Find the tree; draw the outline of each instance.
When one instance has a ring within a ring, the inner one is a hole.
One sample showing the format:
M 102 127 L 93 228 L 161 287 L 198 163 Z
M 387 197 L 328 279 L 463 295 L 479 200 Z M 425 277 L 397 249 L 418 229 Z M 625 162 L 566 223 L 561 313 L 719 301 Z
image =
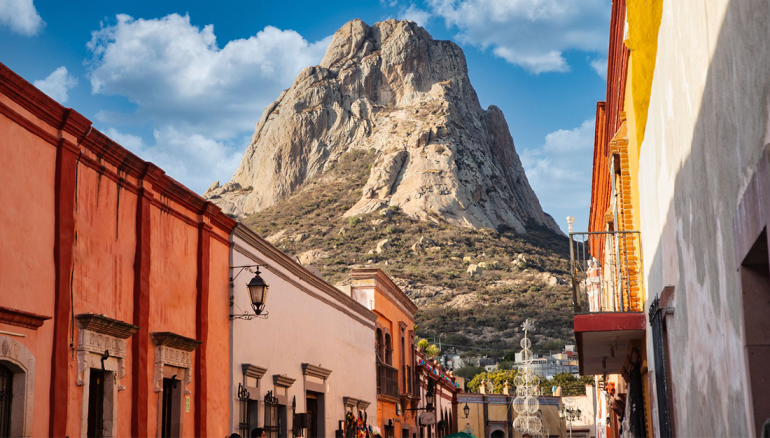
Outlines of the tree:
M 507 381 L 511 390 L 514 388 L 514 380 L 519 371 L 514 370 L 499 370 L 488 373 L 483 372 L 475 376 L 467 385 L 470 392 L 480 392 L 481 384 L 482 379 L 491 381 L 494 387 L 494 393 L 498 394 L 502 394 L 504 389 L 505 383 Z
M 594 384 L 594 376 L 584 376 L 577 378 L 573 375 L 569 373 L 561 373 L 554 376 L 552 380 L 542 380 L 540 385 L 541 387 L 541 393 L 544 395 L 552 395 L 552 386 L 562 387 L 562 396 L 578 396 L 586 394 L 585 386 Z
M 477 375 L 485 371 L 483 367 L 469 366 L 465 366 L 454 370 L 454 374 L 467 380 L 471 380 Z
M 428 358 L 434 358 L 440 355 L 440 350 L 435 344 L 431 344 L 425 349 L 425 353 Z
M 428 340 L 423 338 L 424 339 L 420 339 L 417 343 L 417 347 L 419 351 L 425 352 L 427 349 L 429 345 L 429 341 Z

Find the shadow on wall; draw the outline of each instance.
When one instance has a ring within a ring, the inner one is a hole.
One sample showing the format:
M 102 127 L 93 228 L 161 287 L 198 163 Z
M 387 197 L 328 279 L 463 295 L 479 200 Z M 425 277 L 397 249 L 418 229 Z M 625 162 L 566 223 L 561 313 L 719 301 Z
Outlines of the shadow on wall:
M 656 69 L 657 95 L 663 95 L 668 81 L 676 92 L 649 109 L 660 122 L 656 133 L 649 120 L 641 157 L 648 181 L 640 181 L 640 188 L 648 193 L 643 197 L 643 221 L 664 221 L 660 236 L 641 236 L 649 242 L 659 239 L 656 252 L 649 258 L 648 305 L 668 285 L 675 285 L 675 314 L 667 318 L 673 407 L 672 418 L 678 436 L 748 436 L 751 407 L 750 388 L 745 369 L 741 285 L 734 243 L 733 220 L 742 193 L 765 147 L 770 103 L 770 26 L 770 3 L 763 1 L 732 0 L 728 6 L 709 66 L 689 152 L 678 169 L 670 169 L 676 174 L 672 200 L 665 211 L 655 212 L 659 190 L 667 194 L 669 189 L 656 186 L 659 180 L 668 180 L 663 163 L 679 163 L 677 152 L 688 128 L 687 93 L 701 80 L 700 71 L 687 71 L 688 55 L 698 56 L 706 44 L 704 15 L 688 14 L 686 6 L 672 2 L 665 8 L 664 15 L 674 10 L 674 31 L 683 38 L 661 40 Z M 673 45 L 681 50 L 673 56 L 665 48 Z M 760 425 L 768 415 L 759 412 L 757 421 Z M 650 370 L 654 369 L 653 355 L 649 353 Z

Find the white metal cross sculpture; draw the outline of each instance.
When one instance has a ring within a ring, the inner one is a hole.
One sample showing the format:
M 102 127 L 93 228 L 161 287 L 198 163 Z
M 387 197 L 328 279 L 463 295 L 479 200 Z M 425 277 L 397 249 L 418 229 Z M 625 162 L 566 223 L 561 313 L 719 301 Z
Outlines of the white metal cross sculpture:
M 520 343 L 521 347 L 522 363 L 519 367 L 519 371 L 514 380 L 516 391 L 516 396 L 512 402 L 514 410 L 517 414 L 512 427 L 521 434 L 529 434 L 533 437 L 540 437 L 547 436 L 542 420 L 538 415 L 539 409 L 538 397 L 540 393 L 540 377 L 533 372 L 533 355 L 531 349 L 531 343 L 527 333 L 534 330 L 534 323 L 528 318 L 522 325 L 524 336 Z

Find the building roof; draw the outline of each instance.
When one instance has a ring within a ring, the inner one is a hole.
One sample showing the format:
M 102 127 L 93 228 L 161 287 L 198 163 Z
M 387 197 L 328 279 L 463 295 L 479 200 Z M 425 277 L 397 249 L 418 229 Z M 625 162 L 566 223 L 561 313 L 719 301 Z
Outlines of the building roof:
M 418 308 L 412 301 L 392 280 L 385 272 L 378 268 L 354 268 L 351 273 L 351 279 L 356 280 L 373 279 L 384 287 L 386 294 L 390 296 L 391 300 L 396 304 L 400 304 L 404 311 L 413 319 Z
M 278 249 L 269 242 L 241 223 L 238 223 L 231 235 L 240 238 L 260 254 L 288 271 L 316 289 L 346 306 L 346 308 L 368 321 L 373 322 L 377 321 L 377 315 L 351 297 L 319 277 L 292 258 Z M 257 260 L 258 263 L 269 264 L 264 260 Z M 279 272 L 271 271 L 280 276 Z M 233 242 L 234 247 L 238 245 Z
M 153 191 L 189 210 L 207 218 L 211 221 L 211 225 L 229 234 L 236 225 L 236 221 L 224 214 L 219 207 L 206 200 L 179 182 L 165 174 L 163 170 L 152 163 L 143 160 L 92 126 L 92 122 L 80 113 L 70 108 L 66 108 L 0 62 L 0 93 L 8 98 L 16 105 L 62 133 L 62 139 L 57 138 L 30 121 L 16 109 L 0 101 L 0 112 L 26 129 L 36 134 L 50 143 L 56 145 L 61 141 L 64 147 L 81 154 L 79 160 L 85 164 L 100 167 L 106 163 L 118 169 L 121 184 L 129 189 L 142 190 L 141 180 L 150 181 Z M 86 149 L 89 154 L 82 154 L 82 148 Z

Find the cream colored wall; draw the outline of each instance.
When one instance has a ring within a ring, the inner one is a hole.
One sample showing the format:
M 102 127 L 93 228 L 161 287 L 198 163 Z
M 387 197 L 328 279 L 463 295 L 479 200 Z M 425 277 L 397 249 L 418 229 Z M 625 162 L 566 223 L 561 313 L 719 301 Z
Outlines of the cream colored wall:
M 270 286 L 267 308 L 269 319 L 237 320 L 233 322 L 232 375 L 232 404 L 231 426 L 234 433 L 238 431 L 239 413 L 236 395 L 238 383 L 243 379 L 241 363 L 250 363 L 268 369 L 261 381 L 262 396 L 274 387 L 273 374 L 282 374 L 297 379 L 288 391 L 289 405 L 292 397 L 296 396 L 298 413 L 306 412 L 301 363 L 308 363 L 332 370 L 326 386 L 325 403 L 325 436 L 333 437 L 339 421 L 345 417 L 343 397 L 348 396 L 371 403 L 367 410 L 369 423 L 373 424 L 376 418 L 376 374 L 374 321 L 366 321 L 362 323 L 333 306 L 345 308 L 349 306 L 306 282 L 252 249 L 255 256 L 270 263 L 269 269 L 261 268 L 261 276 Z M 244 271 L 235 281 L 234 293 L 236 310 L 252 311 L 245 285 L 254 275 Z M 232 256 L 232 265 L 246 265 L 256 263 L 234 249 Z M 278 276 L 279 272 L 310 289 L 313 295 L 301 290 Z M 235 235 L 233 239 L 237 245 L 247 248 L 248 244 Z M 263 424 L 263 406 L 260 406 L 260 425 Z M 365 318 L 352 311 L 360 320 Z
M 746 0 L 680 0 L 664 2 L 646 131 L 641 149 L 639 182 L 648 305 L 668 285 L 675 285 L 675 313 L 668 317 L 675 427 L 677 436 L 746 436 L 752 434 L 750 395 L 743 349 L 744 339 L 740 281 L 734 247 L 733 220 L 741 195 L 769 139 L 770 53 L 768 19 L 770 8 L 767 2 Z M 654 356 L 649 354 L 649 368 L 654 370 Z M 652 339 L 648 337 L 648 350 L 652 351 Z

